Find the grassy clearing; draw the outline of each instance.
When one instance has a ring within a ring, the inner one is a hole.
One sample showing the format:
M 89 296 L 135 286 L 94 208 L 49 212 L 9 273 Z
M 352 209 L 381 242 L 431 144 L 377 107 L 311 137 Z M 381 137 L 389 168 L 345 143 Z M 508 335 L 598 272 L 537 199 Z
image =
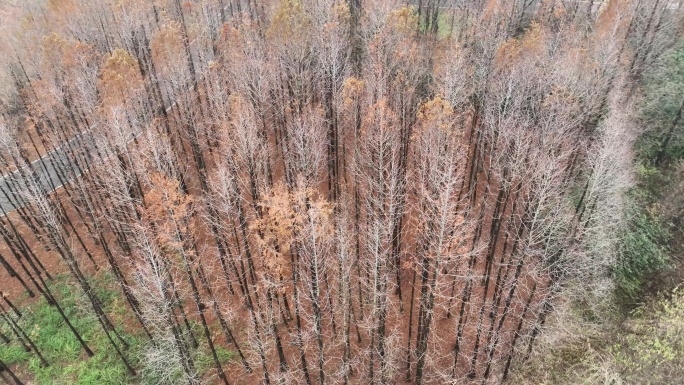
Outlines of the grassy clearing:
M 2 326 L 3 333 L 12 339 L 11 343 L 0 345 L 0 358 L 13 368 L 20 379 L 31 379 L 38 384 L 122 384 L 135 382 L 131 377 L 111 346 L 97 320 L 77 287 L 69 282 L 65 276 L 59 276 L 52 283 L 52 289 L 69 319 L 95 354 L 92 358 L 88 358 L 76 338 L 71 332 L 55 308 L 51 306 L 42 298 L 33 304 L 23 300 L 17 301 L 23 316 L 17 321 L 27 333 L 50 364 L 48 367 L 41 367 L 39 358 L 32 352 L 26 352 L 13 334 L 5 321 Z M 99 277 L 94 281 L 98 296 L 102 301 L 115 324 L 121 324 L 123 314 L 126 310 L 120 296 L 116 291 L 108 289 L 109 277 Z M 124 352 L 132 362 L 136 362 L 137 352 L 142 342 L 141 337 L 122 330 L 118 330 L 131 346 Z
M 2 321 L 1 331 L 12 340 L 9 344 L 0 344 L 0 359 L 10 366 L 20 379 L 26 383 L 47 384 L 67 384 L 90 385 L 156 383 L 155 379 L 139 375 L 135 377 L 130 375 L 108 340 L 79 287 L 71 282 L 66 276 L 58 276 L 52 283 L 52 290 L 72 323 L 95 354 L 89 359 L 57 311 L 42 298 L 32 303 L 25 298 L 15 301 L 23 315 L 21 318 L 13 317 L 30 337 L 49 363 L 50 367 L 42 367 L 38 358 L 33 352 L 26 352 L 13 334 L 7 323 Z M 104 274 L 92 279 L 97 295 L 103 303 L 114 324 L 121 325 L 130 317 L 123 299 L 109 275 Z M 139 330 L 117 330 L 130 345 L 124 353 L 136 369 L 142 369 L 144 365 L 143 353 L 149 342 Z M 213 366 L 212 359 L 205 346 L 201 345 L 194 357 L 197 368 L 200 373 L 212 372 Z M 225 363 L 232 361 L 235 353 L 220 346 L 216 348 L 220 359 Z M 195 335 L 199 338 L 201 335 L 197 326 Z

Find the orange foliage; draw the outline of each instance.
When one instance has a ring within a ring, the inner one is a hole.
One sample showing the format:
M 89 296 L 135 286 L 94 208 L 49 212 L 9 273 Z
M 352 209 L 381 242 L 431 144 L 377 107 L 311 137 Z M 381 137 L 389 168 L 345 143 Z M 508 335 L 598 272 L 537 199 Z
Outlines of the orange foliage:
M 358 103 L 362 96 L 365 88 L 365 84 L 363 80 L 355 77 L 349 77 L 343 82 L 342 89 L 343 102 L 344 106 L 348 108 Z
M 38 115 L 49 114 L 52 109 L 57 106 L 60 101 L 53 88 L 50 82 L 44 79 L 31 81 L 30 90 L 24 90 L 24 94 L 31 100 L 30 110 Z
M 318 231 L 331 236 L 333 231 L 331 218 L 333 214 L 332 205 L 315 190 L 302 188 L 290 193 L 284 184 L 278 182 L 268 195 L 263 196 L 259 203 L 262 210 L 262 216 L 255 220 L 250 227 L 254 241 L 261 251 L 263 256 L 262 264 L 270 274 L 276 276 L 289 274 L 289 263 L 287 257 L 298 238 L 304 232 L 310 218 L 315 218 L 315 225 Z
M 136 92 L 142 85 L 143 80 L 138 67 L 138 63 L 136 59 L 126 51 L 122 49 L 116 49 L 106 59 L 101 69 L 99 82 L 98 83 L 101 93 L 102 100 L 105 105 L 118 104 L 122 103 Z
M 63 55 L 62 60 L 63 65 L 67 68 L 74 67 L 80 63 L 87 63 L 94 62 L 99 57 L 97 51 L 90 45 L 80 42 L 76 42 L 66 47 Z
M 144 207 L 139 208 L 142 218 L 148 223 L 153 225 L 160 245 L 177 249 L 182 247 L 182 243 L 178 239 L 178 225 L 186 223 L 191 214 L 193 201 L 192 197 L 182 193 L 180 187 L 180 182 L 175 179 L 171 179 L 159 173 L 152 173 L 149 178 L 149 191 L 146 192 Z
M 370 107 L 368 113 L 363 118 L 361 128 L 362 137 L 373 137 L 381 130 L 398 130 L 399 125 L 398 122 L 398 118 L 395 113 L 388 105 L 386 100 L 382 99 Z
M 174 21 L 169 21 L 161 26 L 150 43 L 153 57 L 156 64 L 164 68 L 168 62 L 177 60 L 183 49 L 183 45 L 180 22 Z
M 95 64 L 99 56 L 98 51 L 90 45 L 77 41 L 72 43 L 61 35 L 54 33 L 44 36 L 41 42 L 42 58 L 43 68 L 47 73 L 60 70 L 67 72 L 83 65 Z M 73 75 L 80 76 L 80 72 Z
M 62 18 L 69 14 L 77 11 L 77 3 L 73 0 L 48 0 L 46 5 L 47 5 L 48 12 L 47 13 L 58 18 Z
M 599 41 L 603 38 L 608 38 L 618 31 L 625 34 L 630 21 L 628 17 L 631 17 L 630 4 L 626 1 L 610 1 L 601 6 L 601 11 L 596 24 L 596 33 Z
M 273 268 L 278 267 L 282 267 L 280 263 L 281 257 L 289 252 L 293 239 L 296 223 L 302 220 L 297 217 L 300 215 L 293 206 L 294 204 L 293 197 L 282 183 L 278 183 L 268 195 L 263 196 L 259 204 L 263 211 L 262 217 L 254 222 L 251 228 L 259 233 L 255 239 L 266 256 L 266 264 Z
M 394 10 L 392 10 L 389 16 L 387 24 L 396 30 L 402 33 L 406 34 L 410 34 L 415 33 L 418 27 L 419 17 L 414 7 L 407 6 Z
M 53 32 L 43 38 L 41 44 L 44 57 L 44 62 L 49 63 L 49 65 L 53 65 L 62 61 L 62 57 L 64 50 L 68 47 L 69 43 L 65 38 L 58 34 Z
M 502 44 L 497 52 L 495 60 L 495 64 L 505 68 L 513 65 L 510 63 L 519 59 L 528 60 L 532 57 L 537 57 L 544 54 L 545 45 L 547 37 L 545 27 L 536 22 L 532 22 L 528 30 L 519 38 L 512 38 Z
M 486 0 L 486 3 L 483 9 L 482 20 L 485 21 L 490 21 L 494 20 L 502 15 L 502 10 L 507 10 L 511 9 L 511 0 Z
M 303 34 L 307 33 L 312 23 L 310 16 L 305 12 L 300 0 L 283 0 L 274 13 L 267 34 L 270 38 L 283 41 L 300 40 Z
M 438 96 L 422 104 L 418 113 L 418 120 L 421 128 L 432 127 L 448 133 L 455 132 L 453 129 L 454 121 L 454 111 L 449 102 Z

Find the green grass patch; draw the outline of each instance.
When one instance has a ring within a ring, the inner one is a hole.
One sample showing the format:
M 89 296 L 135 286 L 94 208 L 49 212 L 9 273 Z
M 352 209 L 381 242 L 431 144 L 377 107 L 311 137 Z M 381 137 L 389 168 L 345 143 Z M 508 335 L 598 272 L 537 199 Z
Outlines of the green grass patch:
M 98 321 L 94 316 L 79 287 L 73 284 L 64 276 L 59 276 L 51 284 L 51 288 L 68 318 L 95 354 L 92 358 L 88 358 L 78 340 L 70 330 L 55 307 L 51 306 L 42 298 L 31 305 L 24 300 L 17 301 L 24 316 L 17 321 L 33 341 L 50 365 L 42 368 L 39 358 L 32 352 L 26 352 L 12 333 L 7 324 L 3 322 L 3 332 L 12 339 L 12 343 L 0 345 L 0 356 L 8 364 L 13 365 L 15 371 L 19 376 L 32 378 L 36 384 L 124 384 L 135 383 L 134 379 L 130 377 L 124 365 L 107 338 Z M 104 276 L 93 279 L 93 286 L 97 288 L 96 292 L 115 324 L 119 325 L 122 318 L 116 315 L 126 311 L 116 290 L 110 289 L 111 278 Z M 130 346 L 124 353 L 131 362 L 135 363 L 138 349 L 142 341 L 141 337 L 118 330 Z
M 129 345 L 128 349 L 121 349 L 124 355 L 138 372 L 138 376 L 131 376 L 110 342 L 93 312 L 90 304 L 80 287 L 67 276 L 58 276 L 50 283 L 52 291 L 70 321 L 95 354 L 90 359 L 55 307 L 50 306 L 44 298 L 30 301 L 26 296 L 14 302 L 21 310 L 23 317 L 19 319 L 12 313 L 13 317 L 30 337 L 50 365 L 44 368 L 34 352 L 26 352 L 5 321 L 0 322 L 0 328 L 12 341 L 8 344 L 0 344 L 0 358 L 13 369 L 19 378 L 29 383 L 52 385 L 67 384 L 90 385 L 156 383 L 155 379 L 145 376 L 145 350 L 151 346 L 142 330 L 124 330 L 119 326 L 125 323 L 137 325 L 111 274 L 104 273 L 92 278 L 90 283 L 96 295 L 103 304 L 107 313 L 118 332 Z M 203 332 L 199 323 L 190 321 L 193 332 L 200 343 L 199 348 L 192 352 L 198 374 L 212 372 L 214 368 L 213 358 L 203 338 Z M 216 345 L 217 353 L 221 363 L 229 363 L 235 359 L 235 352 Z M 112 334 L 115 342 L 121 348 L 118 338 Z

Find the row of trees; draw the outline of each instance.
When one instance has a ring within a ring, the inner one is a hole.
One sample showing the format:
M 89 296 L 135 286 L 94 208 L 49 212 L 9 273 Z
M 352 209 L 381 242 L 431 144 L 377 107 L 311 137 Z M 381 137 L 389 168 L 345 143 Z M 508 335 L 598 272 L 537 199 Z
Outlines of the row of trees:
M 70 322 L 47 285 L 52 274 L 41 261 L 60 257 L 79 286 L 109 339 L 133 375 L 123 340 L 90 283 L 89 275 L 102 268 L 112 272 L 130 308 L 130 314 L 149 341 L 142 369 L 162 383 L 210 381 L 197 370 L 196 350 L 210 351 L 218 383 L 397 383 L 499 382 L 531 353 L 556 305 L 607 293 L 623 220 L 623 194 L 630 185 L 631 143 L 636 134 L 631 115 L 643 69 L 669 48 L 681 30 L 681 12 L 667 1 L 626 0 L 603 3 L 552 0 L 422 1 L 415 7 L 389 1 L 159 1 L 153 2 L 56 0 L 35 8 L 27 6 L 23 29 L 7 41 L 6 69 L 14 84 L 3 98 L 0 138 L 5 176 L 0 192 L 5 201 L 0 228 L 8 252 L 1 260 L 8 274 L 32 296 L 40 294 L 55 306 L 89 355 L 93 353 Z M 216 348 L 221 345 L 234 350 L 237 360 L 223 365 Z

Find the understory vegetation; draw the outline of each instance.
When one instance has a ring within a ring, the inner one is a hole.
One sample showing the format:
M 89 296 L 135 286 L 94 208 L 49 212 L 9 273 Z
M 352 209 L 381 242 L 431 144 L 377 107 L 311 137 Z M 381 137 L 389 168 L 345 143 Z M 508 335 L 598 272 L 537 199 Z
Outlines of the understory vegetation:
M 130 374 L 110 344 L 88 306 L 87 300 L 69 280 L 67 275 L 58 275 L 50 285 L 57 299 L 64 308 L 67 316 L 96 354 L 88 359 L 84 359 L 80 344 L 64 323 L 57 311 L 42 298 L 33 302 L 26 296 L 12 302 L 18 313 L 3 303 L 6 310 L 0 332 L 10 340 L 0 346 L 0 361 L 14 368 L 14 374 L 28 383 L 64 385 L 71 384 L 85 385 L 145 383 L 160 383 L 157 373 L 143 371 L 136 376 Z M 97 296 L 103 303 L 103 307 L 117 324 L 121 324 L 126 315 L 124 300 L 116 288 L 113 278 L 106 273 L 93 277 L 93 286 L 97 288 Z M 149 342 L 136 328 L 129 325 L 118 331 L 126 345 L 125 352 L 133 365 L 145 367 L 140 361 L 145 360 Z M 206 345 L 195 350 L 195 359 L 201 372 L 209 370 L 212 364 L 211 357 L 206 354 Z M 217 352 L 222 363 L 228 363 L 235 357 L 233 352 L 221 347 Z M 182 374 L 170 372 L 165 374 L 171 379 L 179 379 Z M 50 365 L 45 366 L 33 351 L 38 351 Z M 13 327 L 6 317 L 11 317 L 18 327 Z M 12 381 L 8 374 L 3 374 L 6 381 Z M 29 339 L 36 346 L 30 347 Z
M 13 303 L 20 309 L 21 317 L 9 310 L 4 316 L 12 318 L 28 337 L 17 335 L 9 322 L 3 322 L 2 333 L 12 341 L 0 346 L 0 359 L 6 364 L 17 368 L 15 374 L 27 380 L 31 379 L 40 384 L 115 384 L 126 383 L 130 378 L 124 366 L 113 351 L 93 315 L 87 309 L 86 301 L 73 286 L 69 284 L 67 276 L 58 276 L 51 285 L 56 298 L 60 301 L 75 327 L 82 332 L 82 337 L 89 342 L 98 353 L 89 359 L 84 360 L 79 342 L 65 325 L 56 310 L 43 299 L 29 303 L 26 296 Z M 104 307 L 112 314 L 120 316 L 124 311 L 119 294 L 106 287 L 102 282 L 98 282 L 98 296 L 103 302 Z M 140 347 L 140 338 L 120 330 L 120 333 L 129 345 L 129 350 L 133 355 Z M 45 366 L 35 354 L 25 349 L 29 338 L 40 352 L 51 365 Z
M 646 72 L 640 124 L 644 124 L 645 130 L 635 144 L 635 168 L 639 181 L 628 194 L 628 226 L 623 230 L 620 260 L 614 271 L 616 287 L 610 311 L 586 319 L 587 304 L 577 304 L 571 318 L 580 322 L 569 327 L 561 343 L 539 353 L 529 367 L 519 369 L 515 379 L 523 383 L 574 384 L 677 384 L 684 378 L 684 307 L 683 285 L 684 229 L 682 219 L 684 211 L 684 153 L 681 148 L 684 141 L 684 126 L 681 120 L 681 111 L 684 100 L 684 45 L 681 41 L 673 49 Z M 532 377 L 541 382 L 530 381 Z

